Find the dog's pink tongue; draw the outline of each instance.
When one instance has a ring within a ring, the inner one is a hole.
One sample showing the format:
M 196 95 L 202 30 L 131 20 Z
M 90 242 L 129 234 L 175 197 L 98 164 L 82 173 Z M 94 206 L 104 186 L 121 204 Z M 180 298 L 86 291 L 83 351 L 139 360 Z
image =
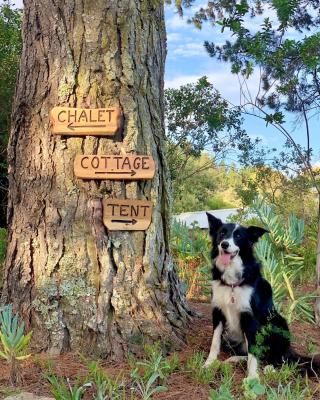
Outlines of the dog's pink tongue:
M 224 266 L 228 266 L 230 264 L 231 258 L 232 255 L 228 253 L 222 253 L 224 254 L 219 254 L 219 258 L 222 263 Z

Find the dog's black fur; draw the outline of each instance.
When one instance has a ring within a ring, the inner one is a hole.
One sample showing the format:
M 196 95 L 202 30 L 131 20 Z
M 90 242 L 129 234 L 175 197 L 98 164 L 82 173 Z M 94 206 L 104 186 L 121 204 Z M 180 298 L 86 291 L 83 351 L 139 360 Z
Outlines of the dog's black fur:
M 252 287 L 252 292 L 250 302 L 251 310 L 245 310 L 239 314 L 240 322 L 240 327 L 248 342 L 248 352 L 255 354 L 257 358 L 265 362 L 276 366 L 282 364 L 284 361 L 300 363 L 303 371 L 314 373 L 320 366 L 319 361 L 298 355 L 291 347 L 289 330 L 287 322 L 276 310 L 273 303 L 271 285 L 261 276 L 261 267 L 255 258 L 253 251 L 253 247 L 260 237 L 268 231 L 259 227 L 245 227 L 232 224 L 223 224 L 222 221 L 207 213 L 209 224 L 209 232 L 212 239 L 212 250 L 211 255 L 213 263 L 212 275 L 213 281 L 219 281 L 219 285 L 225 285 L 230 287 L 223 279 L 224 270 L 217 267 L 216 262 L 218 256 L 221 251 L 221 242 L 227 238 L 232 238 L 235 245 L 239 248 L 238 255 L 241 259 L 242 263 L 242 276 L 237 277 L 242 287 Z M 212 315 L 214 331 L 221 321 L 225 330 L 226 328 L 226 317 L 221 309 L 213 305 Z M 239 343 L 227 343 L 237 355 L 243 355 L 243 346 L 239 346 Z M 257 335 L 264 331 L 257 342 Z M 263 342 L 260 341 L 263 336 Z

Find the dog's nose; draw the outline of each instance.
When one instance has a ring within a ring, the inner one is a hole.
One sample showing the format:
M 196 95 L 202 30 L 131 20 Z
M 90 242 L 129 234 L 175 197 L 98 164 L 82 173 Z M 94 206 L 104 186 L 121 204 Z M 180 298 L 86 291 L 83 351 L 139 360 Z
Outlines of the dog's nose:
M 222 241 L 221 244 L 222 249 L 226 250 L 229 246 L 229 243 L 226 241 Z

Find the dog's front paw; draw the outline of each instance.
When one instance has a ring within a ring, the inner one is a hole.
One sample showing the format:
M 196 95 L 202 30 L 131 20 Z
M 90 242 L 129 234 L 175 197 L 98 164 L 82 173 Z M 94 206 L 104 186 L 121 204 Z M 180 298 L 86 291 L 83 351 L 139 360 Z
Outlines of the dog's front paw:
M 212 365 L 215 360 L 216 359 L 210 359 L 208 358 L 203 365 L 204 368 L 208 368 Z
M 251 379 L 258 379 L 259 381 L 259 376 L 258 371 L 249 371 L 247 377 Z

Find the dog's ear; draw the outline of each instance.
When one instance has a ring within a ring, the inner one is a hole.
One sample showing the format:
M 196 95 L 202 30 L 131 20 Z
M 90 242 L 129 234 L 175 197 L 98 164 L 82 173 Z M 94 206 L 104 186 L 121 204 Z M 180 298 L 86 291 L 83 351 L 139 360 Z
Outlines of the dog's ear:
M 252 243 L 256 243 L 259 239 L 261 237 L 266 233 L 269 233 L 269 231 L 263 228 L 255 226 L 249 226 L 247 229 L 247 233 L 248 231 L 249 238 Z
M 206 212 L 208 220 L 209 228 L 209 233 L 212 238 L 216 233 L 219 228 L 223 225 L 222 221 L 211 214 L 207 212 L 207 214 Z

